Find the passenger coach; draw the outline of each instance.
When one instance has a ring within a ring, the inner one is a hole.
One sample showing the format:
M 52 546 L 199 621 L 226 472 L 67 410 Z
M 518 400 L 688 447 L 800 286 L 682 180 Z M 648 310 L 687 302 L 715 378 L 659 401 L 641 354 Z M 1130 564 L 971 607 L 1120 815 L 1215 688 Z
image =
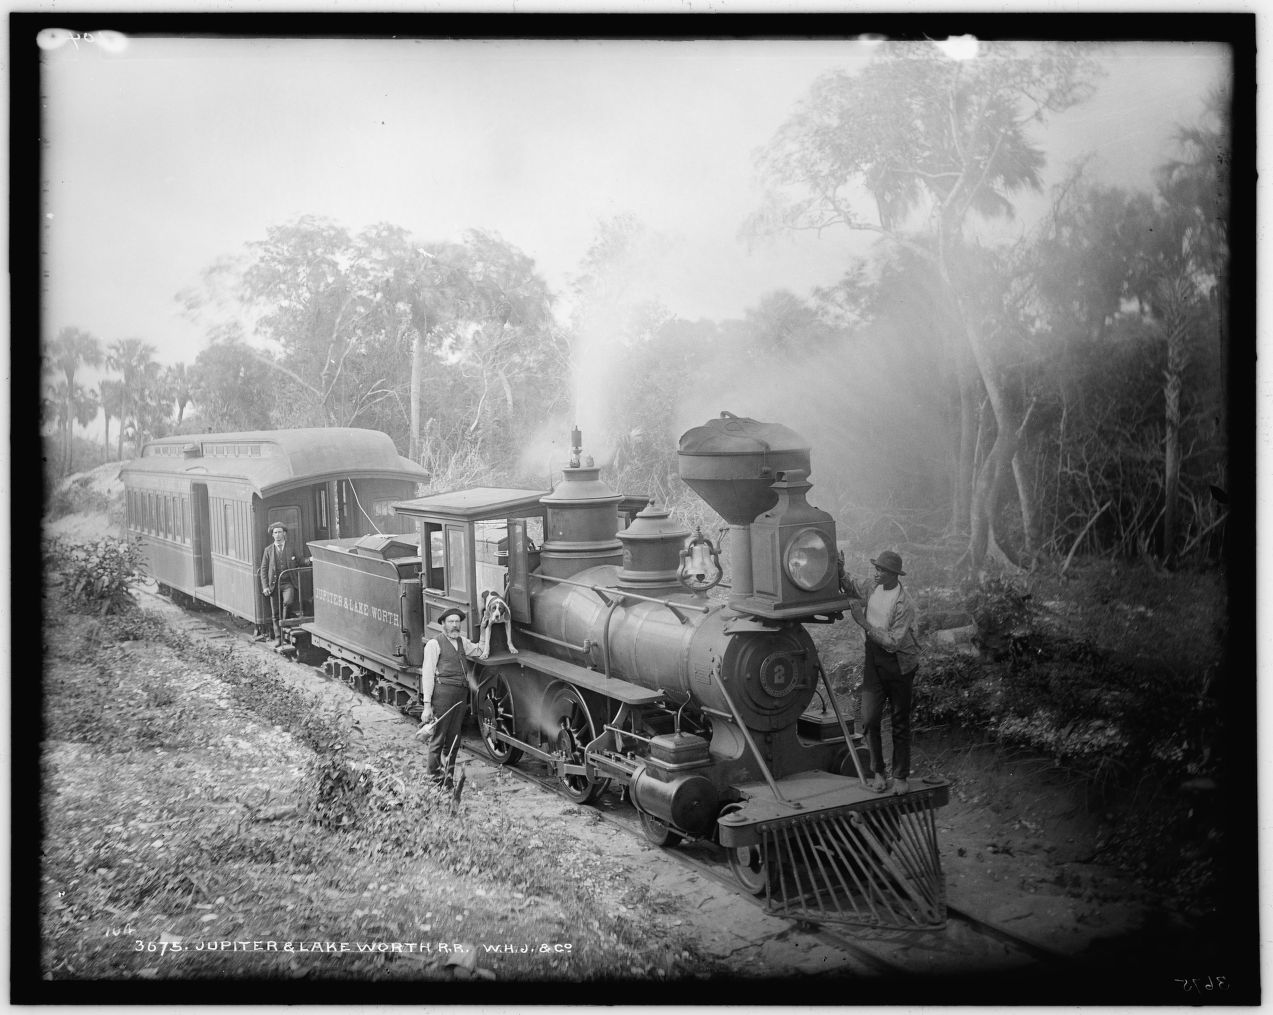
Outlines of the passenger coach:
M 270 623 L 269 603 L 261 596 L 258 572 L 269 526 L 279 521 L 288 527 L 289 541 L 303 557 L 310 540 L 410 531 L 415 520 L 396 515 L 391 504 L 414 497 L 429 475 L 421 467 L 398 454 L 392 440 L 383 432 L 351 428 L 313 428 L 288 430 L 170 436 L 145 443 L 141 455 L 120 469 L 126 495 L 126 531 L 142 541 L 152 577 L 162 585 L 262 626 Z M 301 575 L 301 615 L 312 614 L 312 584 L 307 570 Z

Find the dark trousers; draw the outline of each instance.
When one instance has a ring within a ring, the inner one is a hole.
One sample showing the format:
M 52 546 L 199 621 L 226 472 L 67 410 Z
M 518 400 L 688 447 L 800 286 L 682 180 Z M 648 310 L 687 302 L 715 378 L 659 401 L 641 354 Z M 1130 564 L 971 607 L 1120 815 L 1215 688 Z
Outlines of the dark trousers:
M 916 670 L 902 675 L 896 657 L 868 640 L 865 645 L 864 677 L 861 695 L 863 721 L 874 773 L 882 776 L 886 774 L 880 728 L 885 702 L 889 703 L 892 728 L 893 757 L 892 772 L 894 778 L 905 779 L 909 778 L 910 764 L 912 693 Z
M 445 777 L 443 757 L 450 752 L 456 738 L 460 735 L 465 711 L 463 704 L 467 695 L 467 685 L 446 683 L 438 679 L 434 686 L 431 702 L 435 719 L 440 718 L 450 710 L 450 714 L 435 724 L 428 740 L 427 770 L 432 777 L 439 780 Z
M 272 619 L 276 632 L 279 627 L 280 621 L 289 615 L 289 611 L 294 610 L 297 600 L 296 590 L 291 584 L 280 584 L 276 592 L 268 596 Z

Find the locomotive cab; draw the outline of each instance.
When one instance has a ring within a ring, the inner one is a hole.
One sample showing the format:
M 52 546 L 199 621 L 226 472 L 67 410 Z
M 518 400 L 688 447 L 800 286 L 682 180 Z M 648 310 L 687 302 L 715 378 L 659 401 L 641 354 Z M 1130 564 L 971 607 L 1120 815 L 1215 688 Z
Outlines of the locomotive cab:
M 395 504 L 394 511 L 416 523 L 422 567 L 422 605 L 425 630 L 440 631 L 439 615 L 456 606 L 467 614 L 463 634 L 475 642 L 479 637 L 484 590 L 508 599 L 515 618 L 520 619 L 509 576 L 520 568 L 532 570 L 537 566 L 544 530 L 543 491 L 508 488 L 479 487 L 455 492 L 436 494 Z

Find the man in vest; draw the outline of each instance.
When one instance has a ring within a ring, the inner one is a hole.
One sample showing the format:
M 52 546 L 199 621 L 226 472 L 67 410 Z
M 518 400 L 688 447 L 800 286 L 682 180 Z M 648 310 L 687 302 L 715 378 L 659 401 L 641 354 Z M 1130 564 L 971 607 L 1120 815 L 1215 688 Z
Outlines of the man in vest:
M 302 566 L 302 562 L 291 544 L 287 542 L 288 531 L 285 525 L 276 522 L 267 529 L 274 542 L 267 545 L 262 558 L 259 575 L 263 595 L 269 600 L 275 641 L 277 646 L 283 645 L 281 622 L 298 603 L 299 573 L 296 569 Z
M 455 607 L 442 613 L 439 619 L 443 629 L 442 633 L 425 639 L 421 672 L 422 732 L 428 735 L 427 769 L 434 782 L 443 783 L 447 776 L 443 759 L 451 750 L 461 730 L 467 688 L 477 692 L 476 680 L 470 672 L 466 658 L 484 658 L 484 653 L 479 645 L 470 641 L 461 634 L 461 625 L 467 615 Z
M 874 778 L 869 788 L 881 794 L 889 788 L 883 756 L 880 726 L 885 702 L 889 702 L 892 727 L 894 793 L 906 793 L 909 789 L 912 693 L 919 660 L 920 647 L 917 637 L 917 613 L 913 602 L 898 580 L 904 573 L 900 554 L 887 550 L 872 560 L 875 585 L 864 608 L 859 599 L 851 604 L 852 617 L 865 631 L 864 675 L 862 689 L 863 724 L 869 747 Z

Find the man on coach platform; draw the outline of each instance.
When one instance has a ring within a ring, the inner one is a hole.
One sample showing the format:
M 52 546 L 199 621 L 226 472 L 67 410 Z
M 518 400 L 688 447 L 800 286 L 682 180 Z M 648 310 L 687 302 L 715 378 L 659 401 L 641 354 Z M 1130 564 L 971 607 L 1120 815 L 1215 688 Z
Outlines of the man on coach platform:
M 449 754 L 461 730 L 467 689 L 477 690 L 476 682 L 467 663 L 467 658 L 483 658 L 485 654 L 479 645 L 462 636 L 460 629 L 466 614 L 457 608 L 450 608 L 440 615 L 443 633 L 426 639 L 421 670 L 422 732 L 428 735 L 427 769 L 431 778 L 439 784 L 445 783 L 448 774 L 445 770 L 444 756 Z
M 259 571 L 259 578 L 263 595 L 270 601 L 273 635 L 277 646 L 283 646 L 282 624 L 291 610 L 298 607 L 299 568 L 308 564 L 308 559 L 302 560 L 288 541 L 289 534 L 286 525 L 276 522 L 267 529 L 272 541 L 265 548 Z

